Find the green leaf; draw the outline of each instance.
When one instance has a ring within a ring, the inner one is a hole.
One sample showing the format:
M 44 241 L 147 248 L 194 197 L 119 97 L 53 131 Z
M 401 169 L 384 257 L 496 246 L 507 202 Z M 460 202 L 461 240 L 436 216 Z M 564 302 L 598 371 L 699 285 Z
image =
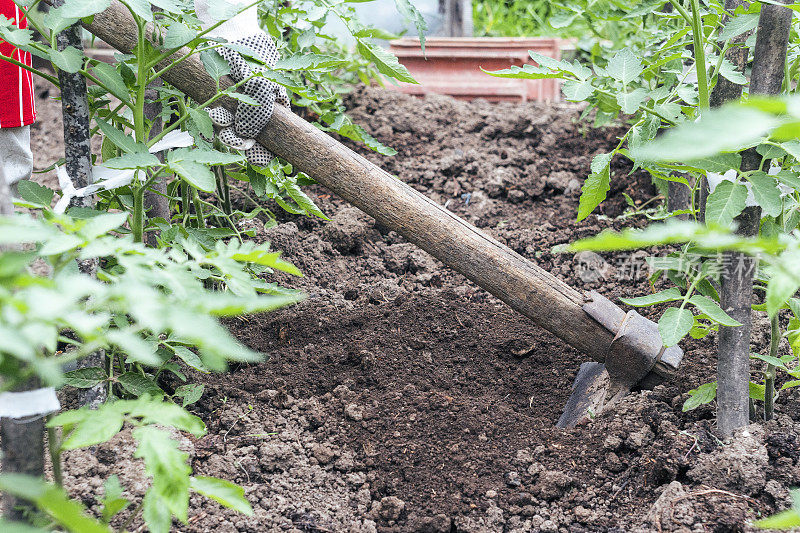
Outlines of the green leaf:
M 7 473 L 0 475 L 0 490 L 32 502 L 40 509 L 46 513 L 67 531 L 85 533 L 111 533 L 110 528 L 89 516 L 88 510 L 78 501 L 70 499 L 63 489 L 34 477 L 20 474 Z M 3 527 L 4 532 L 12 533 L 24 530 L 7 529 Z
M 58 8 L 59 14 L 66 18 L 81 19 L 104 11 L 110 6 L 111 0 L 66 0 L 62 6 Z
M 586 100 L 594 94 L 595 89 L 590 80 L 583 81 L 573 80 L 565 80 L 562 85 L 562 92 L 567 100 L 575 102 L 581 102 Z
M 797 173 L 790 170 L 782 170 L 773 176 L 780 182 L 792 188 L 797 191 L 800 191 L 800 177 Z
M 755 521 L 754 525 L 761 529 L 784 530 L 788 530 L 796 527 L 800 527 L 800 510 L 787 510 L 764 519 Z
M 667 302 L 683 300 L 683 296 L 678 288 L 674 287 L 652 294 L 631 298 L 620 298 L 621 301 L 628 305 L 638 307 L 642 307 L 654 305 Z
M 797 291 L 800 286 L 800 280 L 792 273 L 788 273 L 782 269 L 773 272 L 767 286 L 765 300 L 767 313 L 771 319 Z
M 737 327 L 743 325 L 732 318 L 723 310 L 719 306 L 716 302 L 702 295 L 694 294 L 689 300 L 689 302 L 699 309 L 703 313 L 719 324 L 730 327 Z
M 149 490 L 145 495 L 143 502 L 142 516 L 151 533 L 169 533 L 172 525 L 172 518 L 171 513 L 165 502 L 160 499 L 154 490 Z
M 192 490 L 202 495 L 212 499 L 224 506 L 235 510 L 246 515 L 251 516 L 253 512 L 251 505 L 245 497 L 243 488 L 228 481 L 216 478 L 203 476 L 193 476 L 190 481 L 190 486 Z
M 381 47 L 372 45 L 366 42 L 361 39 L 357 39 L 357 50 L 364 58 L 374 63 L 379 72 L 387 76 L 404 82 L 416 84 L 418 83 L 411 75 L 405 66 L 399 63 L 398 59 L 389 51 Z
M 633 114 L 637 112 L 640 106 L 648 96 L 648 94 L 646 90 L 642 88 L 638 88 L 630 92 L 621 92 L 617 94 L 617 101 L 624 114 Z
M 748 31 L 755 29 L 758 23 L 759 16 L 757 13 L 738 15 L 728 20 L 724 27 L 717 37 L 717 40 L 722 41 L 727 41 Z
M 137 372 L 127 372 L 119 376 L 117 379 L 120 385 L 127 391 L 137 397 L 147 394 L 156 396 L 164 394 L 160 387 L 151 379 Z
M 155 424 L 171 427 L 181 431 L 185 431 L 199 438 L 205 434 L 206 430 L 205 426 L 201 419 L 191 414 L 183 408 L 169 401 L 164 400 L 162 395 L 155 396 L 145 395 L 137 399 L 124 401 L 121 408 L 125 409 L 131 416 L 141 418 L 144 424 Z
M 213 138 L 213 123 L 207 111 L 203 109 L 197 109 L 190 107 L 187 110 L 191 120 L 194 123 L 198 130 L 205 138 Z
M 708 196 L 706 208 L 706 224 L 714 224 L 724 227 L 730 227 L 734 218 L 744 210 L 748 194 L 747 189 L 742 183 L 727 181 L 720 182 L 713 192 Z
M 690 397 L 683 403 L 682 411 L 686 412 L 694 409 L 701 405 L 709 403 L 715 399 L 717 387 L 717 381 L 704 384 L 695 389 L 689 391 Z
M 347 62 L 339 57 L 330 55 L 325 55 L 309 53 L 302 53 L 293 55 L 287 58 L 279 59 L 272 68 L 276 70 L 299 71 L 297 70 L 310 71 L 320 71 L 327 72 L 344 66 Z
M 145 146 L 136 142 L 133 137 L 121 131 L 99 117 L 95 117 L 95 121 L 108 140 L 123 151 L 128 153 L 143 152 L 148 152 Z
M 130 502 L 126 499 L 122 497 L 123 489 L 117 475 L 113 475 L 108 478 L 104 484 L 104 495 L 101 501 L 103 507 L 102 511 L 103 521 L 107 523 L 117 514 L 129 506 Z
M 591 166 L 592 173 L 586 179 L 582 187 L 582 193 L 580 198 L 577 218 L 578 222 L 584 219 L 605 199 L 610 188 L 610 162 L 614 153 L 603 153 L 595 156 L 592 161 Z
M 800 380 L 791 380 L 784 383 L 780 390 L 784 390 L 784 389 L 796 387 L 800 386 Z
M 175 395 L 182 399 L 182 407 L 196 403 L 201 398 L 204 391 L 204 385 L 200 384 L 186 384 L 178 387 L 175 391 Z
M 114 169 L 126 169 L 147 168 L 161 165 L 160 160 L 154 155 L 147 152 L 136 152 L 134 153 L 127 153 L 120 156 L 104 162 L 104 166 Z
M 747 177 L 748 181 L 752 184 L 752 192 L 755 199 L 766 215 L 777 217 L 782 213 L 782 202 L 776 179 L 772 176 L 760 171 L 752 174 Z
M 127 86 L 119 72 L 110 64 L 103 62 L 98 62 L 94 67 L 92 72 L 107 88 L 111 93 L 123 102 L 129 102 L 129 94 Z
M 199 148 L 181 152 L 180 157 L 185 161 L 190 161 L 205 165 L 224 165 L 241 162 L 246 159 L 242 154 L 222 152 L 215 150 Z
M 175 48 L 180 47 L 192 41 L 196 37 L 197 33 L 195 30 L 180 22 L 171 22 L 167 29 L 167 33 L 164 42 L 164 46 L 167 48 Z
M 137 362 L 155 366 L 159 365 L 161 361 L 156 354 L 156 349 L 153 343 L 150 343 L 142 339 L 141 336 L 126 329 L 118 329 L 107 332 L 107 337 L 109 341 L 118 347 L 127 354 L 127 361 L 132 362 Z
M 75 249 L 85 243 L 83 240 L 74 235 L 66 234 L 59 234 L 48 240 L 39 251 L 39 254 L 43 256 L 48 256 L 61 254 Z
M 558 11 L 552 16 L 547 21 L 550 26 L 555 29 L 567 28 L 572 24 L 579 14 L 577 13 L 572 13 L 564 11 Z
M 89 367 L 75 370 L 64 374 L 64 383 L 67 385 L 78 388 L 90 388 L 98 384 L 103 382 L 107 379 L 107 375 L 104 369 L 99 367 Z
M 749 399 L 764 401 L 765 397 L 765 385 L 763 384 L 755 383 L 751 381 L 748 388 L 749 394 Z
M 51 61 L 61 70 L 71 73 L 76 73 L 83 67 L 83 52 L 72 46 L 68 46 L 64 50 L 60 51 L 56 49 L 48 49 L 48 55 Z
M 187 151 L 184 149 L 168 151 L 167 160 L 169 168 L 190 184 L 200 190 L 207 192 L 213 192 L 216 187 L 216 180 L 214 175 L 210 169 L 204 165 L 191 160 L 185 160 Z
M 616 53 L 609 61 L 606 70 L 607 74 L 623 84 L 626 85 L 637 79 L 644 69 L 640 60 L 630 49 L 626 48 Z
M 214 80 L 219 81 L 220 78 L 231 73 L 230 68 L 227 62 L 214 50 L 204 50 L 200 55 L 203 64 L 207 72 Z
M 11 522 L 4 519 L 0 518 L 0 530 L 4 533 L 47 533 L 47 530 L 29 525 L 19 522 Z
M 181 521 L 186 522 L 187 518 L 191 467 L 187 464 L 188 454 L 179 450 L 177 442 L 171 438 L 167 432 L 152 426 L 146 426 L 135 429 L 133 433 L 134 437 L 139 443 L 134 456 L 144 460 L 146 472 L 154 479 L 149 491 L 159 498 L 169 511 Z
M 694 323 L 694 318 L 692 313 L 688 309 L 675 307 L 671 307 L 664 312 L 658 322 L 658 328 L 661 335 L 663 344 L 668 347 L 675 345 L 688 334 Z
M 703 111 L 702 117 L 696 122 L 687 122 L 669 130 L 655 141 L 631 150 L 634 160 L 659 161 L 692 161 L 726 152 L 738 151 L 756 144 L 780 122 L 776 117 L 757 110 L 736 105 L 727 105 L 720 108 Z
M 743 73 L 732 63 L 728 59 L 723 59 L 719 70 L 719 74 L 731 82 L 739 85 L 743 85 L 747 84 L 747 79 Z
M 184 346 L 176 345 L 167 345 L 175 354 L 178 357 L 185 363 L 192 368 L 203 373 L 209 373 L 209 371 L 202 361 L 199 356 Z
M 123 415 L 110 407 L 106 404 L 91 412 L 85 408 L 76 412 L 76 417 L 79 413 L 83 416 L 63 443 L 61 447 L 65 450 L 83 448 L 105 442 L 113 437 L 121 430 L 124 420 Z M 65 418 L 61 420 L 69 420 Z
M 722 174 L 732 169 L 738 169 L 741 165 L 741 155 L 737 153 L 725 153 L 717 155 L 711 156 L 696 160 L 687 162 L 687 165 L 711 172 Z
M 413 21 L 417 30 L 418 36 L 423 54 L 425 53 L 425 32 L 428 28 L 427 22 L 418 9 L 408 0 L 395 0 L 395 4 L 398 11 L 404 18 L 404 19 Z
M 79 233 L 88 240 L 93 240 L 114 230 L 122 226 L 127 221 L 128 215 L 128 211 L 124 211 L 117 213 L 106 213 L 98 214 L 86 220 L 85 224 L 80 228 Z
M 765 362 L 778 368 L 786 369 L 785 364 L 779 358 L 768 355 L 763 355 L 756 353 L 752 353 L 750 358 L 761 360 Z
M 54 195 L 54 191 L 46 187 L 26 179 L 18 182 L 17 189 L 20 197 L 34 205 L 44 208 L 49 208 L 51 204 Z
M 306 212 L 309 214 L 314 215 L 325 220 L 329 220 L 316 205 L 300 188 L 296 183 L 290 182 L 284 183 L 284 188 L 289 196 Z

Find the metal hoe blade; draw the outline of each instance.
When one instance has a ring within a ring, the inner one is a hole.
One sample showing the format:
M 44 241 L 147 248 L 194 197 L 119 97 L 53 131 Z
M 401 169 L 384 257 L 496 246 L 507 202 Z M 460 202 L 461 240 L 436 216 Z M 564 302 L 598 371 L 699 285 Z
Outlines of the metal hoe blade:
M 637 386 L 650 388 L 661 382 L 662 378 L 651 371 L 658 361 L 677 370 L 684 352 L 677 346 L 665 348 L 658 330 L 657 324 L 634 311 L 625 312 L 612 302 L 595 291 L 588 292 L 583 309 L 594 319 L 615 335 L 608 349 L 604 363 L 582 363 L 573 385 L 572 393 L 557 424 L 558 428 L 570 428 L 590 419 L 608 409 Z

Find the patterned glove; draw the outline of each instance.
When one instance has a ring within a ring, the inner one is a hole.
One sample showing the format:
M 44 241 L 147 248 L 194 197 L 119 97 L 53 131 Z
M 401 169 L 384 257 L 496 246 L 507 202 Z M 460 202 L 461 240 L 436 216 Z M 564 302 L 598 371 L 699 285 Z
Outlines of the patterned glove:
M 239 90 L 259 102 L 258 106 L 239 102 L 235 115 L 221 107 L 207 110 L 213 122 L 218 129 L 218 137 L 221 142 L 235 149 L 244 150 L 248 161 L 253 165 L 266 166 L 271 162 L 273 155 L 254 140 L 271 118 L 275 102 L 288 107 L 290 102 L 284 87 L 257 75 L 267 67 L 249 63 L 240 53 L 225 47 L 217 49 L 222 57 L 228 62 L 231 70 L 230 76 L 237 82 L 246 80 Z M 257 8 L 253 7 L 239 14 L 210 32 L 210 36 L 224 38 L 236 45 L 252 50 L 252 55 L 268 66 L 273 66 L 278 58 L 277 48 L 269 36 L 259 29 L 257 18 Z M 208 16 L 208 0 L 195 0 L 196 11 L 205 28 L 215 22 Z M 249 4 L 251 0 L 238 0 L 232 3 Z

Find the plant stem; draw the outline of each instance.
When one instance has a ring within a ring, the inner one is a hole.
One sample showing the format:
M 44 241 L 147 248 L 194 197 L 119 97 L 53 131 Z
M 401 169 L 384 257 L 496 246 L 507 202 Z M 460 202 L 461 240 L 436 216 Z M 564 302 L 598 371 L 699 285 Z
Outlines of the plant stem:
M 198 228 L 202 228 L 206 227 L 204 218 L 203 213 L 202 205 L 198 190 L 195 188 L 192 189 L 193 197 L 193 202 L 195 210 L 195 214 Z
M 144 193 L 145 187 L 141 185 L 133 192 L 134 202 L 131 224 L 131 229 L 134 241 L 135 242 L 143 242 L 144 220 Z
M 48 445 L 48 450 L 50 455 L 53 473 L 54 482 L 59 486 L 63 486 L 63 478 L 60 447 L 59 437 L 57 428 L 53 427 L 47 427 Z M 47 418 L 48 421 L 54 416 L 50 414 Z
M 776 366 L 768 362 L 765 374 L 764 414 L 764 418 L 767 422 L 773 418 L 774 408 L 775 383 L 776 373 Z M 770 357 L 777 358 L 779 345 L 781 337 L 778 319 L 777 313 L 771 320 Z
M 708 77 L 707 79 L 706 57 L 704 48 L 705 36 L 704 36 L 702 19 L 700 13 L 700 4 L 699 0 L 692 0 L 692 19 L 693 49 L 698 81 L 698 97 L 700 109 L 709 108 Z
M 181 180 L 180 184 L 181 194 L 181 213 L 183 220 L 183 225 L 186 225 L 188 223 L 188 219 L 190 215 L 191 209 L 189 193 L 189 185 L 185 180 Z

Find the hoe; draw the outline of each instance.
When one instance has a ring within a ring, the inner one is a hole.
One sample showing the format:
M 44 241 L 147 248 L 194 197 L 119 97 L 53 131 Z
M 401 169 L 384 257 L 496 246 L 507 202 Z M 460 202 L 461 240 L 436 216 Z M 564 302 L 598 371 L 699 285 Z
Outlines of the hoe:
M 656 324 L 633 311 L 626 312 L 595 291 L 582 294 L 554 276 L 479 230 L 281 106 L 275 106 L 272 118 L 256 139 L 259 143 L 342 198 L 427 252 L 586 355 L 594 362 L 583 363 L 574 382 L 572 394 L 557 427 L 572 427 L 608 408 L 633 388 L 650 388 L 675 374 L 684 354 L 679 347 L 664 347 Z M 128 53 L 135 48 L 137 31 L 131 15 L 121 3 L 114 1 L 109 8 L 83 24 L 87 30 L 121 52 Z M 163 75 L 165 80 L 198 102 L 206 101 L 216 93 L 216 83 L 206 72 L 198 55 L 186 59 Z M 235 110 L 236 100 L 226 98 L 218 101 L 230 110 Z M 173 63 L 187 52 L 182 49 L 163 63 Z M 231 85 L 222 80 L 222 89 Z

